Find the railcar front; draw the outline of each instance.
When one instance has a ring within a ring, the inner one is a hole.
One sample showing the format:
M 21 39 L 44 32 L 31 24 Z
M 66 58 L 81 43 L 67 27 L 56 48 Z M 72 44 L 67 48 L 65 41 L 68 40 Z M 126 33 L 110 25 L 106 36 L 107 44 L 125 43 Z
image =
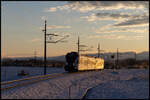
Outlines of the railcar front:
M 77 52 L 69 52 L 71 53 L 67 53 L 66 57 L 65 55 L 66 63 L 65 68 L 64 66 L 65 71 L 72 72 L 78 71 L 77 66 L 78 61 L 78 57 L 79 57 Z

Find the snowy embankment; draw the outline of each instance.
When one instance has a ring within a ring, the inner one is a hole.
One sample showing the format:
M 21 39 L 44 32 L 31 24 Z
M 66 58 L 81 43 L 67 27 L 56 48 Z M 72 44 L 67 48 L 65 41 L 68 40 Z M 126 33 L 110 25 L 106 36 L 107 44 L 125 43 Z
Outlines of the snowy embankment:
M 149 73 L 147 69 L 147 71 L 137 70 L 128 71 L 122 70 L 123 71 L 119 71 L 118 75 L 120 75 L 120 78 L 117 80 L 115 80 L 103 83 L 90 89 L 86 95 L 85 98 L 91 99 L 95 99 L 99 98 L 104 99 L 148 99 L 149 97 Z
M 18 88 L 7 90 L 9 91 L 2 91 L 1 95 L 3 100 L 4 99 L 70 99 L 68 98 L 75 99 L 80 99 L 83 97 L 86 90 L 91 87 L 92 88 L 87 94 L 85 98 L 100 98 L 98 99 L 105 98 L 123 98 L 121 99 L 128 98 L 149 98 L 149 70 L 143 69 L 123 69 L 114 71 L 109 69 L 105 69 L 101 71 L 81 72 L 83 73 L 71 74 L 67 74 L 64 76 L 59 77 L 54 79 L 51 79 L 39 82 L 40 83 L 33 84 Z

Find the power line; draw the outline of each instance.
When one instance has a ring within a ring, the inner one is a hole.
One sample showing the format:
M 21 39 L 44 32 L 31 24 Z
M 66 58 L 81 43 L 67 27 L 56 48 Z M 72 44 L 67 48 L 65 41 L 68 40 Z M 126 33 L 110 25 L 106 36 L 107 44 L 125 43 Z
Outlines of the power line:
M 64 36 L 60 39 L 55 41 L 50 41 L 53 35 L 54 36 L 60 36 L 56 34 L 47 34 L 46 32 L 46 28 L 47 24 L 46 23 L 46 19 L 45 21 L 45 26 L 44 30 L 42 30 L 44 33 L 44 75 L 46 75 L 46 66 L 47 62 L 46 55 L 46 48 L 47 50 L 46 44 L 49 43 L 55 43 L 62 42 L 67 42 L 62 40 L 66 39 L 68 37 L 70 36 L 68 35 Z M 49 41 L 46 40 L 46 39 L 48 35 Z

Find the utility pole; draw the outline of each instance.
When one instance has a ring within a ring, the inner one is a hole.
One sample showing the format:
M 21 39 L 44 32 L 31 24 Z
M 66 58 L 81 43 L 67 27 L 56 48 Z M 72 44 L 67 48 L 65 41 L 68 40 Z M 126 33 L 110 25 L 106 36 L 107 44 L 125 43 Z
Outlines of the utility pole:
M 78 55 L 80 55 L 80 51 L 86 51 L 88 50 L 83 50 L 82 47 L 88 47 L 85 45 L 81 45 L 80 43 L 80 39 L 78 35 L 78 40 L 77 44 L 78 48 Z
M 98 51 L 98 59 L 100 56 L 100 44 L 98 44 L 98 49 L 97 47 Z
M 117 58 L 116 67 L 118 70 L 118 62 L 119 58 L 118 57 L 119 57 L 118 53 L 118 49 L 117 47 Z
M 80 44 L 79 46 L 80 42 L 79 37 L 78 35 L 78 44 L 77 42 L 78 46 L 78 56 L 80 53 Z
M 47 29 L 46 31 L 46 24 L 47 26 L 46 22 L 47 22 L 45 19 L 45 26 L 44 30 L 42 30 L 44 33 L 44 75 L 46 75 L 46 66 L 47 62 L 46 57 L 46 50 L 47 52 L 46 48 L 47 50 L 46 45 L 48 43 L 54 43 L 63 42 L 67 42 L 62 40 L 67 39 L 65 38 L 69 37 L 69 35 L 66 35 L 59 39 L 55 41 L 48 41 L 46 40 L 48 35 L 49 39 L 51 39 L 50 35 L 51 36 L 60 36 L 56 34 L 48 34 L 46 33 Z
M 45 21 L 45 28 L 44 33 L 45 31 L 44 38 L 44 75 L 46 75 L 46 19 Z
M 36 64 L 36 51 L 35 49 L 34 56 L 34 61 Z
M 136 60 L 136 51 L 134 57 L 135 55 L 135 62 Z

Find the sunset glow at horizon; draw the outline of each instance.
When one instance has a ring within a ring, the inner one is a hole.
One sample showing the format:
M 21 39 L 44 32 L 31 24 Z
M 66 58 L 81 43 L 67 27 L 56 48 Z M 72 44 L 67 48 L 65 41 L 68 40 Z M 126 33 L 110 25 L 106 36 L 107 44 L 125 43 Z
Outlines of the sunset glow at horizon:
M 1 51 L 2 58 L 5 57 L 30 57 L 34 56 L 35 50 L 38 57 L 42 57 L 44 54 L 44 32 L 42 31 L 44 28 L 44 21 L 47 20 L 47 33 L 56 34 L 61 36 L 57 37 L 52 37 L 52 40 L 58 40 L 64 36 L 69 35 L 70 36 L 64 40 L 68 42 L 60 43 L 51 43 L 47 44 L 47 57 L 59 56 L 67 54 L 68 52 L 75 51 L 77 52 L 77 48 L 78 36 L 80 37 L 80 45 L 86 45 L 87 47 L 81 49 L 91 49 L 91 51 L 81 52 L 82 53 L 97 53 L 97 47 L 99 42 L 102 50 L 106 52 L 116 52 L 118 47 L 119 52 L 124 52 L 133 51 L 138 53 L 145 51 L 149 51 L 149 1 L 19 1 L 2 1 L 1 6 Z

